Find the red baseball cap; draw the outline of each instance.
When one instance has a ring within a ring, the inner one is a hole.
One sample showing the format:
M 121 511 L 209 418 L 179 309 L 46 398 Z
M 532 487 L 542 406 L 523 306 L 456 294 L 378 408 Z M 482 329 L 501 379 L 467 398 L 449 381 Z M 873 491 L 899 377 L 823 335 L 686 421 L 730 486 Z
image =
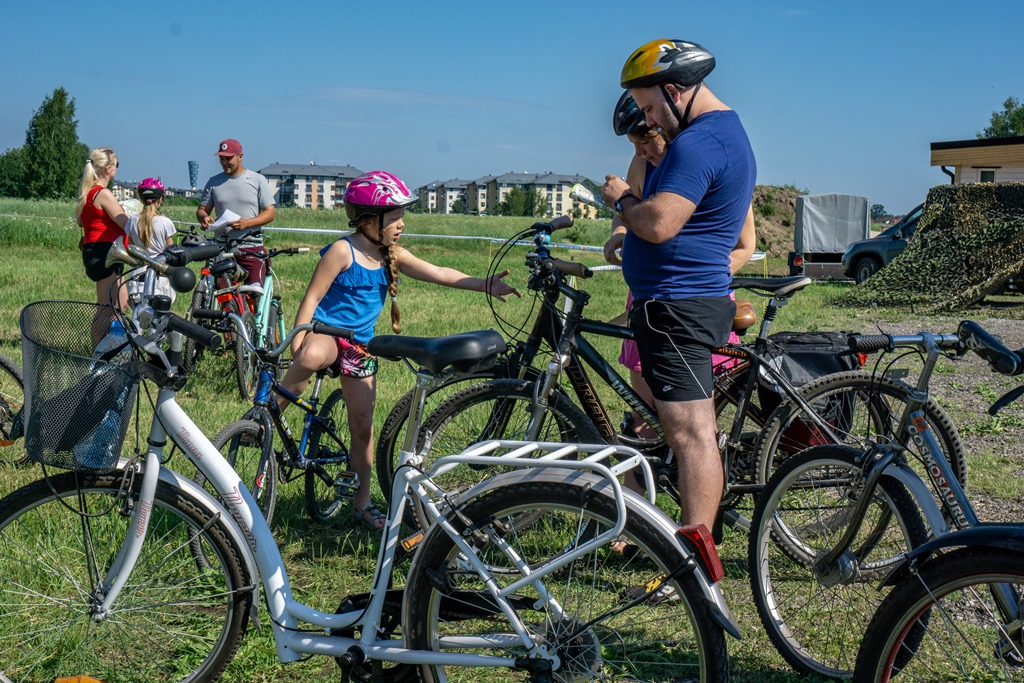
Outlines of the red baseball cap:
M 236 139 L 225 139 L 219 144 L 219 148 L 215 155 L 219 156 L 230 157 L 232 156 L 239 155 L 243 153 L 241 144 Z

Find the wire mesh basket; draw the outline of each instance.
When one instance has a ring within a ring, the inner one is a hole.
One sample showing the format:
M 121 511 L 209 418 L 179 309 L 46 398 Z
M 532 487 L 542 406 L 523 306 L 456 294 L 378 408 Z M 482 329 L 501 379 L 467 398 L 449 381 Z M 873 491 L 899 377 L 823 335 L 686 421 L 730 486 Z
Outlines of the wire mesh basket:
M 20 320 L 23 348 L 25 450 L 30 458 L 45 465 L 80 471 L 112 470 L 120 456 L 140 378 L 132 372 L 130 345 L 108 360 L 95 357 L 94 337 L 104 338 L 116 316 L 113 308 L 92 303 L 67 301 L 39 301 L 22 308 Z

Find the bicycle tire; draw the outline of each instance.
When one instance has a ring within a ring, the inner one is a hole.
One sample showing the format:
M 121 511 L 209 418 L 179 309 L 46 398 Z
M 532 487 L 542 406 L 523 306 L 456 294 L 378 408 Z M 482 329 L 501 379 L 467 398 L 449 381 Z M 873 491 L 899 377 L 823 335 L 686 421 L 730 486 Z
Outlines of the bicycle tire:
M 253 350 L 246 345 L 239 335 L 236 335 L 234 346 L 236 377 L 238 388 L 242 398 L 252 402 L 258 377 L 258 367 Z M 239 314 L 241 318 L 250 341 L 258 341 L 258 334 L 255 318 L 251 312 L 246 310 Z
M 830 426 L 849 444 L 864 450 L 875 443 L 889 443 L 902 415 L 909 391 L 907 385 L 863 371 L 847 371 L 818 378 L 801 388 L 800 395 L 820 414 L 827 414 Z M 819 429 L 806 427 L 810 422 L 795 403 L 787 400 L 768 417 L 757 444 L 758 474 L 761 482 L 766 482 L 776 467 L 793 453 L 798 452 L 809 445 L 821 445 L 829 441 Z M 943 450 L 943 454 L 961 485 L 967 486 L 966 455 L 958 432 L 949 415 L 930 397 L 925 412 L 926 418 Z M 903 445 L 914 458 L 908 458 L 923 479 L 928 480 L 921 457 L 919 448 L 911 441 Z M 811 443 L 807 443 L 807 434 L 811 434 Z
M 545 644 L 561 658 L 562 668 L 551 679 L 561 681 L 606 680 L 728 680 L 728 660 L 723 630 L 712 618 L 692 571 L 668 583 L 664 578 L 687 561 L 668 526 L 655 523 L 641 499 L 627 494 L 627 519 L 622 535 L 639 550 L 628 557 L 605 545 L 509 596 L 515 613 L 537 644 Z M 543 506 L 547 513 L 526 526 L 516 524 L 515 530 L 502 536 L 511 549 L 508 555 L 497 542 L 478 549 L 499 589 L 520 577 L 513 555 L 533 568 L 561 554 L 582 527 L 594 526 L 606 529 L 615 515 L 614 500 L 593 477 L 582 475 L 543 481 L 531 481 L 498 487 L 464 502 L 448 519 L 460 529 L 471 522 L 496 530 L 496 521 L 520 520 L 529 511 Z M 476 572 L 467 568 L 457 547 L 438 524 L 429 529 L 410 569 L 402 625 L 411 648 L 441 651 L 441 639 L 461 637 L 503 640 L 514 631 L 508 618 L 499 611 Z M 423 665 L 421 671 L 424 681 L 479 681 L 479 671 Z M 655 587 L 669 585 L 675 596 L 643 600 L 625 610 L 632 592 L 649 583 Z M 516 642 L 462 651 L 514 657 L 526 654 L 526 649 Z M 548 599 L 539 599 L 538 583 L 549 591 Z M 582 632 L 561 642 L 559 638 L 581 628 Z M 562 610 L 554 616 L 555 601 Z
M 415 390 L 410 389 L 396 403 L 386 418 L 377 438 L 374 460 L 376 473 L 380 487 L 389 505 L 390 504 L 395 471 L 399 465 L 400 451 L 404 444 L 405 433 Z M 426 394 L 421 422 L 425 424 L 427 417 L 436 410 L 439 405 L 455 393 L 469 385 L 493 379 L 504 379 L 509 378 L 507 366 L 502 360 L 488 371 L 455 376 Z M 541 373 L 534 368 L 528 368 L 525 378 L 529 380 L 536 379 Z M 417 442 L 417 448 L 422 447 L 422 437 Z
M 894 587 L 878 609 L 870 623 L 858 656 L 855 677 L 856 681 L 887 681 L 898 673 L 900 680 L 959 680 L 1024 681 L 1024 643 L 1019 625 L 1010 629 L 1008 621 L 1001 618 L 990 587 L 997 585 L 1014 590 L 1019 604 L 1024 594 L 1024 555 L 1009 549 L 983 549 L 964 547 L 927 560 Z M 1006 655 L 996 653 L 999 645 L 1005 648 Z
M 24 464 L 30 461 L 19 441 L 21 437 L 20 430 L 21 411 L 25 402 L 23 377 L 20 369 L 14 361 L 0 353 L 0 462 L 15 464 Z
M 26 485 L 0 501 L 0 567 L 0 621 L 3 625 L 4 657 L 0 664 L 0 679 L 14 682 L 48 680 L 68 675 L 70 669 L 107 681 L 143 680 L 213 681 L 223 672 L 239 648 L 253 597 L 252 582 L 237 546 L 221 520 L 213 517 L 181 490 L 159 483 L 144 545 L 129 582 L 105 618 L 97 621 L 91 612 L 97 580 L 105 574 L 128 531 L 129 518 L 120 514 L 123 483 L 121 473 L 65 473 Z M 201 548 L 207 566 L 193 561 L 190 538 Z M 128 491 L 131 500 L 137 501 L 142 482 L 140 475 Z M 81 517 L 78 509 L 88 509 L 95 517 Z
M 534 384 L 525 380 L 499 379 L 472 385 L 457 392 L 443 402 L 424 422 L 423 431 L 432 435 L 430 450 L 424 457 L 421 467 L 427 470 L 436 458 L 461 452 L 473 444 L 492 439 L 526 439 L 527 420 L 534 405 Z M 580 443 L 604 443 L 603 439 L 590 419 L 564 395 L 556 393 L 550 396 L 545 419 L 535 440 L 549 442 Z M 433 481 L 453 495 L 503 470 L 496 467 L 462 465 L 448 472 L 435 476 Z M 415 499 L 410 506 L 418 529 L 426 529 L 428 517 Z
M 336 484 L 339 473 L 349 472 L 349 454 L 347 444 L 351 442 L 345 410 L 343 390 L 339 388 L 331 392 L 318 411 L 318 416 L 326 422 L 326 426 L 333 429 L 339 440 L 335 442 L 328 432 L 316 425 L 311 429 L 308 448 L 310 466 L 320 470 L 307 468 L 304 475 L 305 495 L 307 511 L 311 518 L 319 522 L 325 522 L 335 517 L 345 501 L 350 499 L 353 492 Z
M 186 372 L 192 372 L 201 359 L 205 348 L 187 335 L 183 341 L 181 365 Z M 211 294 L 210 289 L 213 283 L 207 282 L 204 287 L 196 289 L 186 312 L 185 318 L 200 325 L 204 323 L 194 320 L 193 313 L 196 309 L 210 309 Z
M 863 482 L 860 476 L 862 451 L 846 446 L 828 445 L 812 448 L 787 460 L 773 475 L 756 504 L 749 541 L 750 583 L 759 617 L 772 643 L 792 667 L 802 674 L 840 680 L 851 676 L 855 663 L 857 642 L 885 594 L 876 584 L 903 559 L 905 552 L 927 540 L 927 532 L 913 497 L 899 481 L 882 476 L 850 551 L 829 571 L 819 571 L 814 564 L 837 543 L 847 529 Z
M 268 440 L 269 415 L 259 421 L 248 419 L 238 420 L 222 428 L 212 440 L 212 444 L 224 457 L 249 489 L 268 524 L 272 521 L 276 505 L 278 479 L 277 462 L 273 448 L 272 434 Z M 200 470 L 192 479 L 201 486 L 205 486 L 207 480 Z M 217 492 L 210 491 L 215 497 Z

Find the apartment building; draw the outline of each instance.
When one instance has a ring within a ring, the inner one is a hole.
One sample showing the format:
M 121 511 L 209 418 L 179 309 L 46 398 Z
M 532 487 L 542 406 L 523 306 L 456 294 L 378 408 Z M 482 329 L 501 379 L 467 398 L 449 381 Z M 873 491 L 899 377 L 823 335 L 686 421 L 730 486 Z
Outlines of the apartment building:
M 363 174 L 363 171 L 350 166 L 323 166 L 313 163 L 302 165 L 273 163 L 257 171 L 266 177 L 276 197 L 277 204 L 281 206 L 293 206 L 315 209 L 322 208 L 333 209 L 342 207 L 344 191 L 350 181 Z
M 437 188 L 441 181 L 434 181 L 416 189 L 416 192 L 419 197 L 421 209 L 425 212 L 434 213 L 438 212 L 438 204 L 437 199 L 438 195 Z
M 570 197 L 571 187 L 577 183 L 584 183 L 593 188 L 601 186 L 580 174 L 570 175 L 550 172 L 544 173 L 522 173 L 510 172 L 487 180 L 487 206 L 497 207 L 504 200 L 513 187 L 519 187 L 527 190 L 532 189 L 538 192 L 547 199 L 548 207 L 547 216 L 572 215 L 576 217 L 592 218 L 596 216 L 596 209 L 581 202 L 577 202 Z
M 468 213 L 467 185 L 470 181 L 462 179 L 454 178 L 445 181 L 437 183 L 437 199 L 438 211 L 445 214 L 458 213 Z M 456 202 L 460 202 L 457 208 Z

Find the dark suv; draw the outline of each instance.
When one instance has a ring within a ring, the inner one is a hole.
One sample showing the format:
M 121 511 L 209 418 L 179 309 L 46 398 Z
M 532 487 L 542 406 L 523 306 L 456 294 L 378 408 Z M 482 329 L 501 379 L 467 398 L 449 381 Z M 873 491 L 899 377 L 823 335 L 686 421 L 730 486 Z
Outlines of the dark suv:
M 908 240 L 915 231 L 922 213 L 923 203 L 906 215 L 897 223 L 873 238 L 852 243 L 848 247 L 842 258 L 842 266 L 845 274 L 859 284 L 868 278 L 890 262 L 904 250 Z

